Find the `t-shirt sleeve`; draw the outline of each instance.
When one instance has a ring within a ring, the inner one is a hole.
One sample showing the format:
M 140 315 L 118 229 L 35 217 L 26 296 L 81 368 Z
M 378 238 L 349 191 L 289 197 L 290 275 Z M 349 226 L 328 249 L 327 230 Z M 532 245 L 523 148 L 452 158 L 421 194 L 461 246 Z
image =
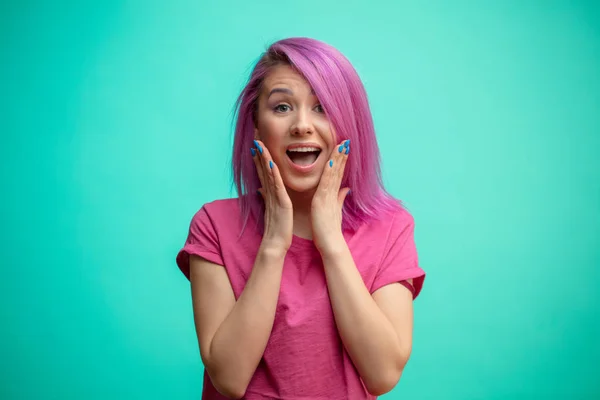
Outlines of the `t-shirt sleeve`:
M 190 270 L 189 259 L 192 254 L 203 258 L 210 262 L 220 265 L 224 265 L 217 233 L 212 220 L 207 212 L 205 207 L 202 207 L 193 217 L 190 224 L 187 238 L 183 247 L 178 253 L 176 257 L 176 263 L 185 276 L 190 280 Z
M 371 293 L 386 285 L 393 283 L 401 283 L 412 278 L 413 295 L 413 299 L 417 297 L 421 290 L 424 282 L 425 274 L 424 270 L 419 266 L 418 256 L 414 236 L 414 219 L 409 213 L 394 215 L 381 263 L 371 288 Z

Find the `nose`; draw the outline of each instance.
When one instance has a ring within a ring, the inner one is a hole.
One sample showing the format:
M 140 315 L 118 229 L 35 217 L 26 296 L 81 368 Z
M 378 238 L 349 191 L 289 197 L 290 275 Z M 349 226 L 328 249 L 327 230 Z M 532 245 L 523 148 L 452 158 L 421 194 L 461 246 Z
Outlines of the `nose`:
M 303 109 L 299 109 L 296 115 L 291 127 L 291 131 L 292 135 L 301 136 L 314 133 L 314 129 L 311 118 L 310 111 Z

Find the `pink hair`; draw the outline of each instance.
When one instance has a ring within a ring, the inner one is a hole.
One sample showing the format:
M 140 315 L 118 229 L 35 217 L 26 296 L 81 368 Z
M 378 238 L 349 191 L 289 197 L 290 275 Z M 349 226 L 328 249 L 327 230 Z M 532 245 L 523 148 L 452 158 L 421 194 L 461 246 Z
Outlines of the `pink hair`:
M 253 145 L 256 109 L 262 83 L 272 67 L 282 64 L 290 65 L 307 80 L 323 107 L 337 137 L 336 143 L 350 138 L 352 151 L 347 161 L 341 187 L 350 187 L 352 192 L 346 197 L 343 209 L 343 230 L 354 230 L 372 218 L 382 218 L 386 213 L 402 207 L 401 202 L 392 197 L 384 188 L 381 177 L 380 158 L 374 127 L 365 89 L 357 73 L 349 61 L 338 50 L 323 42 L 308 38 L 288 38 L 272 44 L 261 57 L 255 66 L 245 87 L 236 102 L 237 118 L 233 150 L 233 172 L 245 226 L 250 213 L 254 216 L 261 228 L 263 224 L 264 204 L 257 191 L 261 185 L 249 150 Z

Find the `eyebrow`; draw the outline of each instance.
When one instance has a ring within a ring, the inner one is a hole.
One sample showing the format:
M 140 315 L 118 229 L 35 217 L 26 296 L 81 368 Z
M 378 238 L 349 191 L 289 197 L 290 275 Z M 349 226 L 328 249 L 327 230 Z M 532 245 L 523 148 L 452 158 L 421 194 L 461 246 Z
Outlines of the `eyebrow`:
M 270 97 L 270 96 L 276 93 L 283 93 L 291 95 L 293 95 L 293 91 L 287 88 L 275 88 L 271 90 L 268 96 L 269 99 Z M 311 89 L 311 95 L 315 95 L 315 93 L 313 89 Z

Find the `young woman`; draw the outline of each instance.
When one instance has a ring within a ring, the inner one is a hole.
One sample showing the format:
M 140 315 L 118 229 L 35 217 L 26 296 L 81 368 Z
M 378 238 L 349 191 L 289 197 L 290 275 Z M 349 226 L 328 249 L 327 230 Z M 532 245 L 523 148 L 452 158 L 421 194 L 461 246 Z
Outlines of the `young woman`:
M 177 255 L 178 266 L 191 282 L 194 318 L 202 361 L 205 367 L 203 399 L 243 398 L 248 399 L 372 399 L 391 390 L 398 382 L 412 350 L 413 300 L 422 288 L 425 274 L 418 264 L 412 216 L 383 187 L 380 175 L 378 146 L 365 90 L 354 68 L 340 52 L 325 43 L 307 38 L 290 38 L 272 44 L 259 60 L 238 100 L 232 170 L 240 198 L 219 200 L 206 204 L 193 216 L 185 245 Z

